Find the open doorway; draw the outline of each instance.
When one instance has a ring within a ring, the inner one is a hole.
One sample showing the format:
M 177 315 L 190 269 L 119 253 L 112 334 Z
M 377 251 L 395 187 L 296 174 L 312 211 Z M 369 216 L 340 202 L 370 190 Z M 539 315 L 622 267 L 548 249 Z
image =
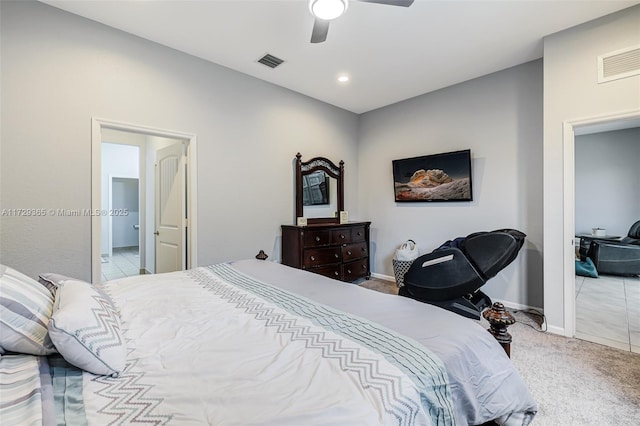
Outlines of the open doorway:
M 110 214 L 102 217 L 107 223 L 108 232 L 107 237 L 102 239 L 108 249 L 101 254 L 102 272 L 103 281 L 137 275 L 146 272 L 141 266 L 140 255 L 139 208 L 140 204 L 139 189 L 139 178 L 119 177 L 111 177 L 108 197 Z
M 140 260 L 140 205 L 145 203 L 140 190 L 140 171 L 141 167 L 140 154 L 145 138 L 141 135 L 112 131 L 104 131 L 101 147 L 102 151 L 101 172 L 101 209 L 108 214 L 100 215 L 101 227 L 101 249 L 102 281 L 127 277 L 144 273 Z
M 92 211 L 101 213 L 92 217 L 92 281 L 96 283 L 127 276 L 173 270 L 181 270 L 196 267 L 196 166 L 195 162 L 196 136 L 183 133 L 113 122 L 100 119 L 93 119 L 92 140 Z M 164 172 L 162 183 L 181 190 L 170 198 L 171 205 L 164 200 L 163 208 L 172 212 L 173 238 L 179 240 L 174 259 L 167 259 L 166 253 L 162 264 L 158 264 L 157 253 L 157 240 L 166 241 L 166 229 L 159 228 L 161 221 L 157 212 L 157 194 L 166 194 L 167 190 L 159 190 L 157 167 L 157 156 L 171 146 L 171 152 L 177 153 L 172 170 Z
M 606 132 L 640 127 L 640 109 L 630 112 L 564 122 L 563 138 L 564 148 L 564 220 L 565 238 L 564 263 L 564 311 L 565 335 L 572 337 L 585 337 L 583 332 L 577 330 L 578 315 L 583 315 L 579 312 L 587 312 L 588 317 L 601 312 L 606 313 L 607 309 L 582 307 L 578 310 L 577 301 L 578 294 L 586 289 L 582 280 L 577 278 L 575 273 L 576 245 L 580 243 L 575 236 L 586 230 L 576 227 L 576 216 L 580 207 L 576 203 L 576 137 Z M 640 348 L 632 343 L 631 325 L 625 322 L 629 339 L 624 349 L 638 352 Z M 607 344 L 606 340 L 602 340 L 597 343 Z M 600 303 L 601 298 L 594 296 Z M 627 313 L 624 317 L 629 318 Z M 603 323 L 597 326 L 602 327 Z
M 629 128 L 582 134 L 579 130 L 575 136 L 575 228 L 576 242 L 583 265 L 595 264 L 592 269 L 579 268 L 576 275 L 576 337 L 585 340 L 628 351 L 636 349 L 640 353 L 640 324 L 633 318 L 639 318 L 638 302 L 640 302 L 640 279 L 623 273 L 624 268 L 611 267 L 611 262 L 598 263 L 598 259 L 607 259 L 612 251 L 620 255 L 619 250 L 639 253 L 640 249 L 622 248 L 621 241 L 627 235 L 632 224 L 640 219 L 640 193 L 637 188 L 640 180 L 640 126 Z M 603 248 L 599 256 L 595 254 L 595 246 L 590 250 L 591 243 L 594 239 Z M 622 265 L 625 261 L 620 256 L 615 263 Z

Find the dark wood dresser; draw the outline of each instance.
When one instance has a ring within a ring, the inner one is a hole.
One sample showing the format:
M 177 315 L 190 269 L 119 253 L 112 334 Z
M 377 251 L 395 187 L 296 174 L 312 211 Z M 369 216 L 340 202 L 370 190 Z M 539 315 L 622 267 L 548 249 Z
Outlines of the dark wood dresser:
M 349 282 L 362 278 L 370 279 L 370 260 L 369 255 L 370 233 L 370 222 L 351 222 L 344 224 L 311 224 L 307 226 L 282 225 L 282 263 L 286 265 L 316 273 L 329 277 Z

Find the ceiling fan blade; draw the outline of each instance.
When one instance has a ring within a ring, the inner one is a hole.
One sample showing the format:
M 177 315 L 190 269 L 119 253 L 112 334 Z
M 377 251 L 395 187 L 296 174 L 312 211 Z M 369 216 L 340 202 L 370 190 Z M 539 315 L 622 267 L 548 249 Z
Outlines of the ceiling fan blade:
M 407 7 L 411 6 L 414 1 L 415 0 L 360 0 L 358 1 L 365 2 L 376 3 L 381 4 L 398 6 Z
M 326 20 L 319 19 L 315 18 L 311 39 L 311 43 L 320 43 L 325 41 L 327 37 L 329 26 L 330 21 Z

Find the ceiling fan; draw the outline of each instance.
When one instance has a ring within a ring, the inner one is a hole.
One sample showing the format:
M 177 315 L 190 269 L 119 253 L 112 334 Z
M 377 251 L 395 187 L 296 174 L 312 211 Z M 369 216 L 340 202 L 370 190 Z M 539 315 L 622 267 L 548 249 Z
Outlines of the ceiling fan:
M 325 41 L 327 37 L 330 21 L 337 18 L 343 14 L 348 9 L 349 0 L 309 0 L 309 8 L 312 14 L 315 18 L 311 39 L 311 43 L 321 43 Z M 363 2 L 376 3 L 396 6 L 409 7 L 415 0 L 356 0 Z

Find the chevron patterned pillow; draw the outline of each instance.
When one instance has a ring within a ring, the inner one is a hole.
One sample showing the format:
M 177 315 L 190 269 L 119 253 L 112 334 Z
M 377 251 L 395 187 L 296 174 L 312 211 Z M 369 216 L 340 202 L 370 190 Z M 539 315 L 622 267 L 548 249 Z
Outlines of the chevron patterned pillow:
M 39 283 L 43 285 L 55 296 L 56 291 L 62 282 L 69 280 L 77 281 L 93 288 L 102 296 L 106 298 L 116 309 L 118 311 L 118 315 L 120 314 L 117 306 L 111 297 L 104 289 L 101 283 L 96 285 L 70 277 L 63 275 L 55 273 L 44 273 L 39 275 Z
M 117 311 L 110 300 L 90 285 L 82 281 L 70 279 L 60 283 L 56 293 L 52 317 L 48 325 L 49 334 L 56 348 L 66 361 L 84 370 L 95 374 L 117 376 L 121 373 L 125 366 L 126 348 Z

